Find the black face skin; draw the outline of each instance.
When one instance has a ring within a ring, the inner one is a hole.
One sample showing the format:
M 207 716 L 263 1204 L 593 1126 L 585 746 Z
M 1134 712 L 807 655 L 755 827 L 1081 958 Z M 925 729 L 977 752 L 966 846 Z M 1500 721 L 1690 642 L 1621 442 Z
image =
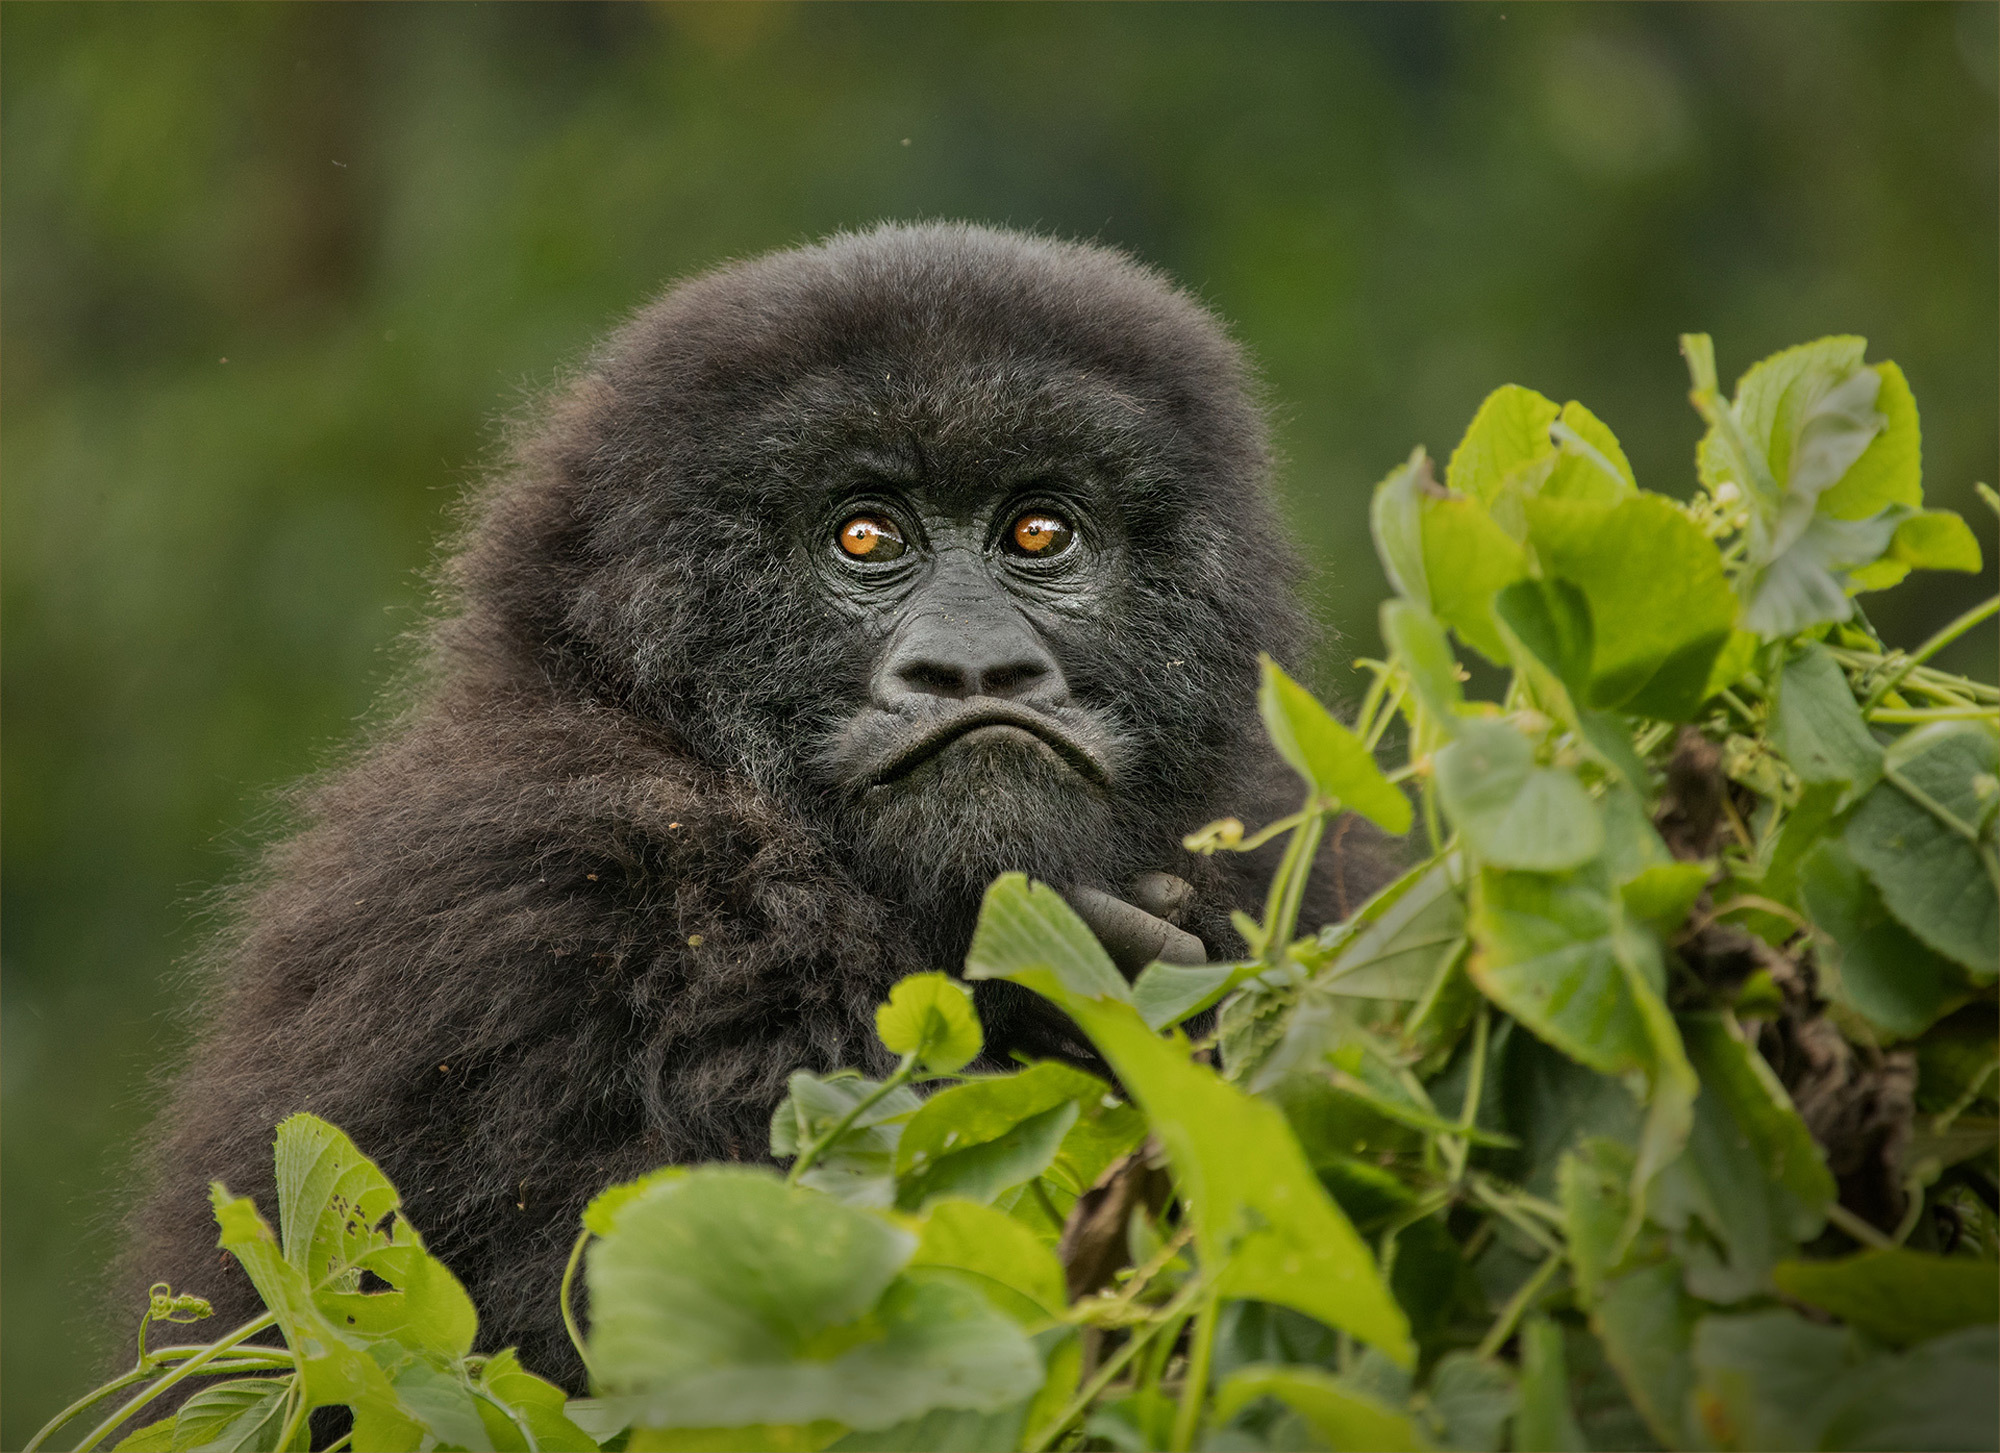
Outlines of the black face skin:
M 516 443 L 514 462 L 475 500 L 407 706 L 350 764 L 297 796 L 297 833 L 272 846 L 207 955 L 201 1035 L 148 1142 L 149 1197 L 133 1220 L 123 1290 L 106 1323 L 125 1328 L 151 1280 L 212 1299 L 221 1326 L 255 1314 L 248 1279 L 217 1254 L 205 1188 L 218 1179 L 273 1214 L 272 1126 L 300 1109 L 340 1124 L 404 1191 L 406 1213 L 475 1297 L 483 1350 L 518 1344 L 527 1365 L 583 1387 L 555 1296 L 581 1207 L 598 1189 L 663 1164 L 766 1158 L 770 1116 L 793 1070 L 890 1069 L 874 1009 L 905 974 L 959 970 L 990 880 L 1017 869 L 1062 887 L 1128 972 L 1158 951 L 1231 951 L 1230 909 L 1255 906 L 1268 865 L 1190 857 L 1181 837 L 1224 813 L 1265 821 L 1297 806 L 1297 789 L 1266 748 L 1254 705 L 1259 650 L 1296 665 L 1306 631 L 1270 498 L 1263 421 L 1236 350 L 1211 316 L 1157 275 L 1110 251 L 964 226 L 885 227 L 732 265 L 674 287 L 615 334 Z M 978 986 L 990 1070 L 1017 1054 L 1087 1059 L 1090 1049 L 1046 1002 L 1002 982 Z M 1381 873 L 1353 853 L 1321 875 L 1320 919 L 1343 915 Z M 1196 936 L 1175 946 L 1162 913 Z

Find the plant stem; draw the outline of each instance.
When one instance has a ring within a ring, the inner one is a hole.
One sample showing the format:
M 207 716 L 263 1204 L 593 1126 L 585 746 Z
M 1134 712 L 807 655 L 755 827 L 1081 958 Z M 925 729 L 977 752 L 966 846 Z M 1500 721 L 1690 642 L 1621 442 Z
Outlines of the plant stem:
M 87 1453 L 146 1404 L 243 1341 L 276 1324 L 276 1313 L 267 1312 L 184 1362 L 166 1376 L 128 1401 L 95 1428 L 76 1448 L 75 1453 Z M 29 1446 L 36 1447 L 55 1425 L 51 1424 Z
M 894 1073 L 848 1110 L 830 1130 L 801 1151 L 787 1177 L 787 1185 L 796 1185 L 802 1176 L 821 1155 L 844 1135 L 862 1114 L 913 1077 L 916 1064 L 916 1055 L 913 1051 L 903 1057 Z
M 1132 1334 L 1123 1346 L 1106 1361 L 1049 1425 L 1024 1445 L 1023 1453 L 1045 1453 L 1074 1419 L 1084 1413 L 1103 1390 L 1165 1325 L 1178 1323 L 1182 1314 L 1206 1289 L 1206 1280 L 1197 1278 L 1182 1290 L 1151 1325 Z
M 1468 1069 L 1468 1082 L 1458 1122 L 1463 1130 L 1475 1128 L 1482 1092 L 1490 1029 L 1488 1008 L 1483 1001 L 1478 1009 Z M 1467 1139 L 1461 1137 L 1450 1140 L 1445 1149 L 1454 1182 L 1462 1177 L 1471 1146 Z
M 1563 1263 L 1563 1253 L 1557 1252 L 1549 1255 L 1537 1270 L 1517 1291 L 1479 1345 L 1475 1355 L 1482 1359 L 1493 1357 L 1504 1344 L 1525 1312 Z
M 559 1291 L 561 1310 L 567 1333 L 593 1383 L 597 1379 L 573 1305 L 573 1289 L 576 1276 L 581 1266 L 586 1248 L 593 1234 L 587 1227 L 576 1238 L 561 1281 Z
M 289 1453 L 299 1432 L 310 1412 L 310 1406 L 299 1380 L 295 1378 L 287 1396 L 292 1404 L 289 1414 L 275 1446 L 282 1453 Z
M 1864 1245 L 1879 1249 L 1889 1249 L 1895 1244 L 1890 1237 L 1837 1202 L 1830 1202 L 1826 1208 L 1826 1219 L 1838 1229 Z
M 1928 638 L 1911 656 L 1912 665 L 1920 665 L 1978 624 L 2000 612 L 2000 596 L 1995 596 L 1969 609 Z
M 1186 1453 L 1191 1448 L 1209 1378 L 1214 1342 L 1219 1315 L 1219 1294 L 1211 1291 L 1203 1301 L 1196 1320 L 1181 1397 L 1170 1444 L 1171 1453 Z
M 1935 721 L 1964 720 L 2000 720 L 2000 705 L 1988 704 L 1927 708 L 1870 708 L 1866 714 L 1867 721 L 1888 724 L 1918 724 Z

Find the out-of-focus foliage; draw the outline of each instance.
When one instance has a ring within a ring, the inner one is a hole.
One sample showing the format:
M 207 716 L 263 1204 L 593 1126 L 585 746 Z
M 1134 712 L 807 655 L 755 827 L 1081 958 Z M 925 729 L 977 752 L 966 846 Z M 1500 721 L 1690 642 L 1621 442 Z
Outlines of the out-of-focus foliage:
M 1645 480 L 1678 479 L 1700 426 L 1681 405 L 1683 364 L 1662 341 L 1696 322 L 1730 342 L 1723 378 L 1791 339 L 1847 330 L 1898 361 L 1923 404 L 1929 502 L 1973 513 L 1969 481 L 1996 473 L 1996 12 L 1971 4 L 1777 7 L 451 7 L 7 5 L 0 63 L 0 259 L 5 699 L 4 1444 L 13 1445 L 72 1390 L 99 1252 L 85 1232 L 119 1173 L 114 1145 L 146 1116 L 145 1082 L 181 1043 L 168 968 L 203 932 L 202 897 L 269 828 L 269 789 L 331 760 L 395 665 L 394 639 L 421 618 L 421 579 L 457 492 L 491 454 L 495 423 L 662 281 L 708 263 L 885 216 L 957 215 L 1107 239 L 1165 266 L 1225 313 L 1265 367 L 1279 411 L 1286 497 L 1334 625 L 1352 634 L 1319 674 L 1341 693 L 1348 656 L 1374 647 L 1381 574 L 1356 523 L 1382 459 L 1457 429 L 1498 375 L 1592 402 Z M 1978 597 L 1977 578 L 1944 574 L 1865 601 L 1885 638 L 1910 644 Z M 1991 680 L 1995 663 L 1966 651 L 1936 663 Z

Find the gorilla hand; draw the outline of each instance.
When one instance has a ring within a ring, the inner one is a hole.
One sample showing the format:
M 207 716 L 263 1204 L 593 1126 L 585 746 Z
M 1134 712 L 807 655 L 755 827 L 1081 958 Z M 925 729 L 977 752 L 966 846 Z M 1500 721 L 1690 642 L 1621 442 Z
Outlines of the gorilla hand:
M 1203 942 L 1171 921 L 1188 899 L 1190 888 L 1185 881 L 1164 873 L 1141 874 L 1130 889 L 1133 901 L 1122 900 L 1095 889 L 1073 888 L 1063 895 L 1101 943 L 1122 974 L 1129 980 L 1154 961 L 1200 966 L 1209 960 Z

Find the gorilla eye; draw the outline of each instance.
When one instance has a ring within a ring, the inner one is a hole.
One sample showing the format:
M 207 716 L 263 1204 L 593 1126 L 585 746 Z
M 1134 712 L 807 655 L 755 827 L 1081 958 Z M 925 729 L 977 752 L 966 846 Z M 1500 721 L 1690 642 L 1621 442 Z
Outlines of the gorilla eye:
M 1011 526 L 1007 547 L 1012 553 L 1033 558 L 1049 558 L 1064 553 L 1073 541 L 1074 532 L 1070 524 L 1060 516 L 1044 511 L 1030 511 L 1018 517 Z
M 898 529 L 890 522 L 878 516 L 858 515 L 846 521 L 840 528 L 837 538 L 840 549 L 850 558 L 877 562 L 893 560 L 905 552 L 905 543 Z

